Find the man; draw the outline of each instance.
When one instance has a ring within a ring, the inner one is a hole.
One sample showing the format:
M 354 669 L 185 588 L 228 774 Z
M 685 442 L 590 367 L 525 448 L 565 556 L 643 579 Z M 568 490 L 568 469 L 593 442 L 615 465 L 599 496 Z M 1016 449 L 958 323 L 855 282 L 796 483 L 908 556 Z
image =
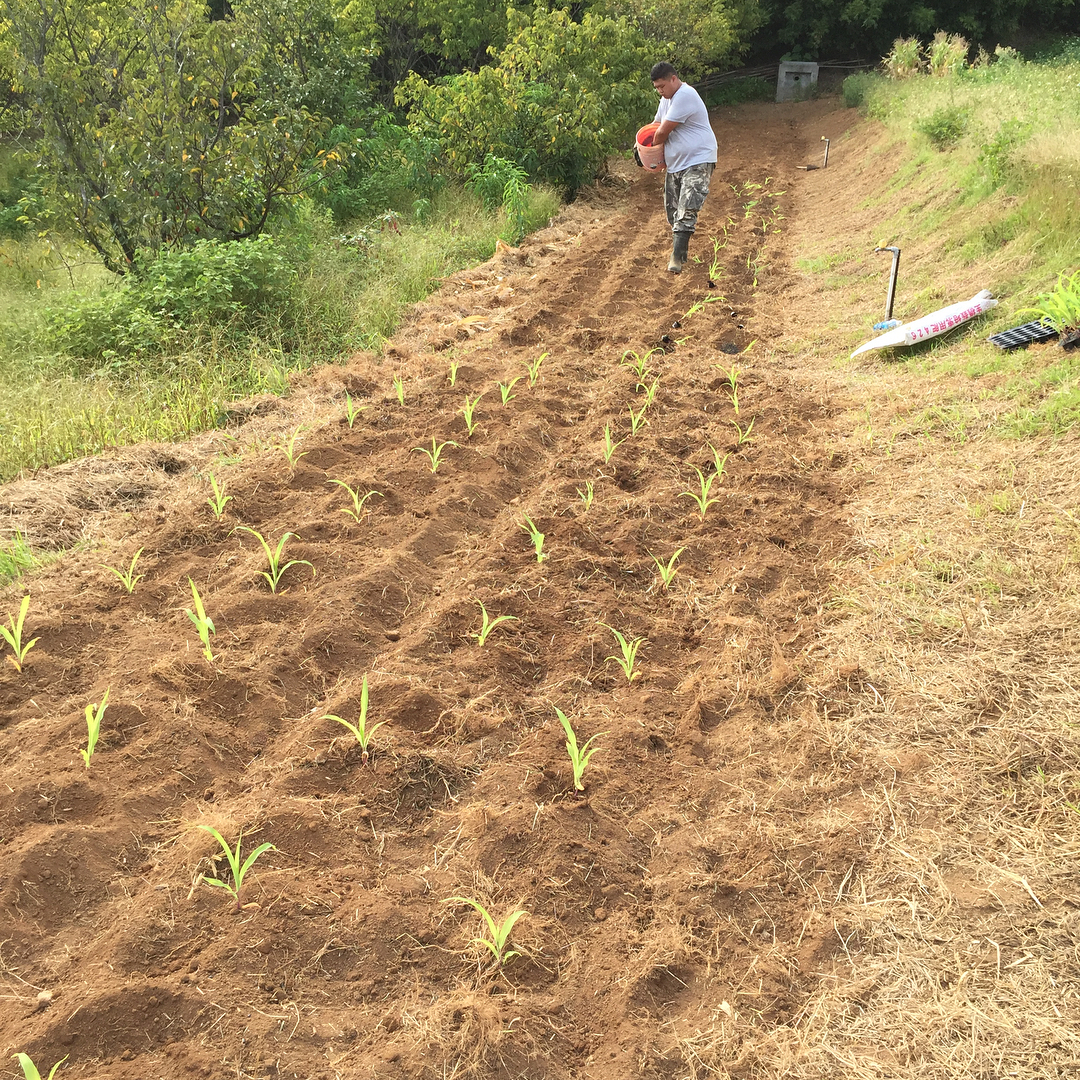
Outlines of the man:
M 664 191 L 666 215 L 673 232 L 673 246 L 667 270 L 676 274 L 681 273 L 688 257 L 688 244 L 696 226 L 697 217 L 708 193 L 711 176 L 717 160 L 717 144 L 704 103 L 694 88 L 681 81 L 673 65 L 663 61 L 651 68 L 650 77 L 661 97 L 655 117 L 660 126 L 653 138 L 653 145 L 663 145 L 667 172 Z

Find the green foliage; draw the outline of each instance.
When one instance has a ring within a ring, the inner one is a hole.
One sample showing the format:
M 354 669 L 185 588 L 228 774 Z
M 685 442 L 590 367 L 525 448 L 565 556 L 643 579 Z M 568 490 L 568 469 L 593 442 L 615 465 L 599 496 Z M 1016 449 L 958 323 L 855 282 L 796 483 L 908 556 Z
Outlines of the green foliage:
M 88 738 L 86 749 L 80 749 L 80 753 L 84 760 L 86 768 L 90 768 L 92 757 L 99 739 L 101 723 L 107 708 L 110 691 L 107 687 L 100 703 L 89 703 L 85 708 L 85 718 L 87 726 Z
M 952 76 L 966 68 L 967 56 L 970 46 L 966 39 L 959 35 L 948 33 L 938 30 L 926 50 L 927 66 L 931 74 L 940 77 Z
M 326 714 L 321 719 L 334 721 L 346 727 L 354 736 L 361 749 L 361 764 L 367 764 L 370 754 L 370 741 L 376 731 L 389 722 L 385 720 L 368 727 L 367 718 L 369 703 L 369 693 L 366 673 L 362 680 L 360 707 L 358 721 L 354 724 L 334 714 Z
M 517 921 L 526 914 L 523 910 L 516 910 L 509 914 L 501 923 L 497 922 L 479 902 L 466 897 L 454 896 L 443 900 L 443 903 L 464 903 L 474 908 L 482 917 L 489 933 L 489 937 L 478 937 L 473 939 L 473 943 L 483 945 L 492 955 L 495 967 L 500 967 L 514 957 L 519 955 L 518 951 L 508 950 L 509 935 Z
M 28 218 L 32 216 L 41 194 L 42 180 L 37 176 L 28 155 L 7 153 L 0 143 L 0 239 L 21 237 L 29 234 L 31 223 Z
M 317 572 L 309 560 L 292 560 L 282 563 L 284 547 L 290 538 L 298 538 L 296 534 L 290 531 L 283 532 L 279 539 L 276 548 L 272 548 L 266 539 L 255 529 L 245 526 L 237 526 L 234 531 L 241 531 L 249 533 L 257 539 L 262 547 L 268 561 L 268 571 L 262 571 L 260 575 L 265 578 L 270 586 L 272 593 L 276 594 L 283 574 L 294 565 L 307 565 L 311 570 L 314 578 Z
M 88 296 L 70 295 L 46 308 L 44 334 L 46 345 L 87 363 L 86 368 L 107 368 L 121 374 L 162 355 L 184 330 L 213 327 L 256 330 L 295 312 L 297 274 L 286 251 L 267 233 L 249 242 L 229 244 L 202 239 L 190 248 L 163 253 L 138 276 L 130 275 L 106 290 Z
M 623 18 L 642 35 L 658 58 L 666 59 L 675 64 L 684 79 L 693 80 L 709 70 L 729 66 L 743 52 L 750 34 L 763 20 L 757 1 L 733 3 L 728 0 L 637 0 L 599 0 L 591 8 L 596 12 L 616 18 Z
M 19 577 L 23 572 L 39 565 L 39 560 L 21 533 L 15 532 L 9 541 L 0 544 L 0 584 L 4 584 Z
M 917 38 L 896 38 L 890 51 L 883 59 L 882 64 L 889 77 L 896 79 L 908 78 L 918 74 L 925 67 L 925 59 L 922 46 Z
M 842 96 L 845 107 L 864 109 L 870 90 L 881 77 L 874 73 L 858 72 L 844 79 L 842 86 Z
M 511 161 L 487 153 L 482 164 L 470 163 L 466 166 L 466 188 L 478 196 L 488 210 L 501 209 L 505 215 L 506 225 L 502 235 L 508 243 L 516 245 L 530 229 L 529 198 L 531 190 L 525 170 Z
M 539 5 L 530 12 L 508 11 L 508 41 L 492 65 L 436 82 L 427 81 L 414 72 L 398 86 L 397 101 L 410 107 L 409 122 L 412 130 L 436 139 L 451 169 L 464 177 L 469 165 L 484 161 L 487 154 L 516 163 L 532 177 L 544 179 L 570 192 L 590 181 L 609 153 L 626 140 L 643 112 L 652 111 L 655 95 L 646 82 L 653 55 L 641 33 L 624 20 L 586 13 L 578 23 L 564 10 L 548 11 Z
M 199 828 L 211 834 L 217 841 L 227 861 L 230 870 L 231 880 L 227 881 L 203 876 L 202 880 L 208 885 L 224 889 L 233 897 L 236 907 L 240 908 L 239 895 L 245 876 L 257 859 L 267 851 L 277 850 L 272 843 L 262 843 L 241 864 L 241 850 L 243 831 L 239 835 L 234 853 L 219 831 L 210 826 L 200 825 Z
M 1018 317 L 1035 316 L 1044 320 L 1060 333 L 1080 329 L 1080 269 L 1069 277 L 1062 272 L 1054 289 L 1038 298 L 1034 305 L 1017 313 Z
M 948 149 L 958 143 L 967 129 L 969 116 L 966 109 L 952 105 L 943 105 L 934 110 L 931 114 L 916 122 L 915 126 L 916 130 L 927 136 L 934 147 L 940 150 Z
M 576 734 L 569 720 L 559 708 L 555 707 L 558 718 L 566 736 L 566 750 L 571 762 L 573 777 L 574 791 L 584 791 L 583 778 L 584 772 L 593 756 L 600 748 L 592 745 L 596 739 L 609 733 L 597 733 L 590 737 L 583 745 L 579 745 Z
M 776 90 L 774 81 L 762 78 L 746 77 L 727 80 L 709 89 L 702 95 L 707 107 L 712 108 L 723 106 L 731 106 L 752 101 L 770 101 L 774 100 Z
M 1013 156 L 1016 149 L 1030 134 L 1033 128 L 1030 123 L 1014 119 L 1002 122 L 995 133 L 980 148 L 978 163 L 993 187 L 998 187 L 1006 182 L 1013 167 Z
M 27 1055 L 23 1053 L 17 1053 L 12 1056 L 17 1059 L 23 1071 L 24 1076 L 24 1080 L 42 1080 L 39 1071 L 31 1058 Z M 46 1080 L 52 1080 L 60 1067 L 67 1059 L 68 1055 L 66 1055 L 53 1065 Z
M 18 616 L 9 615 L 7 626 L 0 624 L 0 636 L 12 649 L 14 656 L 7 656 L 8 661 L 15 667 L 16 671 L 21 673 L 27 654 L 36 644 L 39 639 L 35 638 L 26 643 L 22 641 L 23 630 L 30 603 L 30 596 L 25 594 L 21 602 Z
M 40 128 L 39 165 L 46 197 L 59 214 L 58 225 L 79 235 L 114 273 L 139 270 L 162 250 L 173 250 L 205 238 L 232 240 L 257 236 L 277 209 L 286 208 L 336 163 L 336 154 L 318 147 L 326 124 L 303 105 L 267 94 L 266 75 L 277 45 L 263 33 L 273 21 L 261 18 L 259 3 L 237 4 L 230 19 L 208 20 L 205 6 L 196 0 L 149 5 L 84 4 L 76 0 L 54 0 L 44 9 L 32 0 L 5 0 L 9 34 L 0 41 L 0 68 L 9 67 L 26 92 L 31 122 Z
M 135 574 L 135 567 L 144 549 L 140 548 L 133 556 L 128 567 L 124 570 L 102 564 L 101 566 L 115 576 L 128 594 L 132 593 L 136 585 L 146 574 Z

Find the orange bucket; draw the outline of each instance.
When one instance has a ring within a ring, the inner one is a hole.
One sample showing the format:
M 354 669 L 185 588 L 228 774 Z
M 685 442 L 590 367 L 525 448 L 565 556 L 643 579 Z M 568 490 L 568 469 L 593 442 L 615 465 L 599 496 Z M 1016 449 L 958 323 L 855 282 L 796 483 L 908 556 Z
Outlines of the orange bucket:
M 656 121 L 638 130 L 636 138 L 636 144 L 638 155 L 644 168 L 650 171 L 660 171 L 665 168 L 664 153 L 664 145 L 656 146 L 651 145 L 653 137 L 660 126 Z

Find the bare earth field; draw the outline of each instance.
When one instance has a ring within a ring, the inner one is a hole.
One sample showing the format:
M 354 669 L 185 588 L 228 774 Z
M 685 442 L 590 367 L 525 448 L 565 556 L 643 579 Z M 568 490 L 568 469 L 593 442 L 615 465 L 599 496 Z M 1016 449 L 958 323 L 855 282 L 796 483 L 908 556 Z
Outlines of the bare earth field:
M 878 133 L 830 101 L 718 111 L 721 158 L 686 273 L 670 276 L 659 180 L 623 164 L 523 246 L 446 281 L 385 352 L 299 380 L 290 397 L 242 403 L 229 430 L 72 464 L 0 488 L 0 509 L 35 545 L 81 545 L 29 579 L 32 649 L 23 672 L 0 671 L 0 1025 L 3 1056 L 27 1051 L 43 1069 L 69 1054 L 62 1074 L 101 1078 L 262 1077 L 336 1078 L 1067 1077 L 1080 1068 L 1078 841 L 1076 523 L 1077 441 L 952 444 L 903 426 L 937 391 L 871 359 L 860 369 L 837 363 L 860 340 L 849 310 L 831 311 L 828 286 L 796 266 L 836 242 L 873 247 L 874 213 L 857 205 L 890 177 L 864 157 Z M 199 879 L 228 871 L 202 824 L 273 847 L 248 872 L 239 909 Z M 519 955 L 495 971 L 464 895 L 498 917 L 523 910 L 510 938 Z M 600 748 L 575 795 L 556 706 Z M 356 721 L 366 674 L 375 733 L 370 761 L 328 713 Z M 234 526 L 251 526 L 296 560 L 272 595 L 259 542 Z M 217 627 L 208 664 L 187 614 L 192 579 Z M 84 707 L 110 698 L 93 767 L 83 767 Z M 642 641 L 632 681 L 609 658 L 620 650 L 605 624 Z M 716 469 L 712 446 L 726 462 L 703 517 L 686 494 Z M 125 566 L 139 548 L 142 579 L 129 597 L 100 565 Z M 340 512 L 348 497 L 330 478 L 375 492 L 358 523 Z M 882 261 L 867 256 L 865 312 L 881 306 Z M 211 470 L 233 496 L 219 522 L 206 504 Z M 479 647 L 480 605 L 506 621 Z M 820 158 L 822 134 L 834 138 L 829 170 L 796 171 Z M 542 563 L 521 526 L 527 514 L 544 534 Z M 636 435 L 630 424 L 655 376 L 660 383 Z M 619 363 L 626 349 L 647 358 L 647 380 Z M 448 444 L 437 473 L 420 451 L 434 439 Z M 365 408 L 351 428 L 343 417 L 345 390 Z M 0 596 L 0 617 L 17 610 L 24 585 Z M 666 590 L 655 569 L 684 548 Z M 471 437 L 460 408 L 481 392 Z M 293 469 L 280 446 L 300 427 Z M 711 289 L 712 236 L 724 242 Z M 497 386 L 524 374 L 504 406 Z M 524 371 L 546 353 L 534 387 Z M 619 444 L 604 462 L 604 427 Z

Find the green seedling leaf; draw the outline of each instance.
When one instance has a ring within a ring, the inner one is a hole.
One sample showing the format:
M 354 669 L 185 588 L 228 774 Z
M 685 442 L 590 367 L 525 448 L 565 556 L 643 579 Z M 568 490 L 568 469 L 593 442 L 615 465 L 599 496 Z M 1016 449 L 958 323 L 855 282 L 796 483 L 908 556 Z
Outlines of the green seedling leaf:
M 303 427 L 298 427 L 288 437 L 284 438 L 282 443 L 281 448 L 290 466 L 290 470 L 294 470 L 300 459 L 308 454 L 308 451 L 297 453 L 296 448 L 296 443 L 297 439 L 303 430 Z
M 735 426 L 737 434 L 737 445 L 741 446 L 750 442 L 752 432 L 756 418 L 752 418 L 745 430 L 740 427 L 738 421 L 734 420 L 729 421 Z
M 451 440 L 438 445 L 433 435 L 431 451 L 424 447 L 414 447 L 412 451 L 419 451 L 424 453 L 429 459 L 432 474 L 437 472 L 441 461 L 442 454 L 447 446 L 459 447 L 458 443 Z
M 282 534 L 275 549 L 271 549 L 268 543 L 260 533 L 250 527 L 238 526 L 233 531 L 242 531 L 250 533 L 261 543 L 268 560 L 269 570 L 261 572 L 262 576 L 267 580 L 271 588 L 272 593 L 276 594 L 278 586 L 283 575 L 292 565 L 308 565 L 315 577 L 317 572 L 309 560 L 292 560 L 287 563 L 282 564 L 283 549 L 289 538 L 299 538 L 295 533 L 288 531 Z
M 599 625 L 607 629 L 614 635 L 620 648 L 621 656 L 608 656 L 604 660 L 615 660 L 630 683 L 642 675 L 635 667 L 637 654 L 641 645 L 645 642 L 646 638 L 634 638 L 629 640 L 619 631 L 607 624 L 599 623 Z
M 510 400 L 513 400 L 517 395 L 512 393 L 514 386 L 525 376 L 518 376 L 513 379 L 507 384 L 499 383 L 498 386 L 501 397 L 501 401 L 504 406 L 508 404 Z
M 481 393 L 471 400 L 466 393 L 464 405 L 460 411 L 465 419 L 468 433 L 471 437 L 479 423 L 474 420 L 474 412 L 477 405 L 480 400 L 484 395 Z
M 549 354 L 545 352 L 536 359 L 530 363 L 526 362 L 525 364 L 528 374 L 530 387 L 535 387 L 540 371 L 542 364 Z
M 585 490 L 576 489 L 577 494 L 583 503 L 586 512 L 590 509 L 594 500 L 594 484 L 590 479 L 585 482 Z
M 460 365 L 460 361 L 451 361 L 449 368 L 449 385 L 453 388 L 456 384 L 456 380 L 458 369 Z
M 648 422 L 645 418 L 645 414 L 650 402 L 646 401 L 641 407 L 639 411 L 635 413 L 632 405 L 628 407 L 631 425 L 631 434 L 636 435 L 641 427 Z
M 583 775 L 594 753 L 602 748 L 592 745 L 595 740 L 609 732 L 597 733 L 590 737 L 583 746 L 579 746 L 577 738 L 570 721 L 559 708 L 555 707 L 558 718 L 566 736 L 566 749 L 572 765 L 574 787 L 575 791 L 584 791 Z
M 8 661 L 21 673 L 27 654 L 37 643 L 39 639 L 35 638 L 24 644 L 22 640 L 23 629 L 30 602 L 29 593 L 23 597 L 18 616 L 9 616 L 8 626 L 0 625 L 0 635 L 13 651 L 15 657 L 7 656 Z
M 346 403 L 345 414 L 349 429 L 353 428 L 355 420 L 359 417 L 362 412 L 369 408 L 368 406 L 355 406 L 351 397 L 350 393 L 346 390 Z
M 683 551 L 685 551 L 685 547 L 679 547 L 671 557 L 666 564 L 658 558 L 650 551 L 649 553 L 657 567 L 658 572 L 665 590 L 670 586 L 678 570 L 675 564 Z
M 546 560 L 549 556 L 543 553 L 543 547 L 545 536 L 538 528 L 530 517 L 526 514 L 524 523 L 518 523 L 520 528 L 528 533 L 531 541 L 533 545 L 538 563 Z
M 706 478 L 701 470 L 696 466 L 692 466 L 699 479 L 700 492 L 686 491 L 679 493 L 679 497 L 688 497 L 693 499 L 698 508 L 701 520 L 703 520 L 709 507 L 719 501 L 718 497 L 710 497 L 710 490 L 717 476 L 715 473 Z
M 499 924 L 480 903 L 469 898 L 458 896 L 454 896 L 441 901 L 445 903 L 462 903 L 470 906 L 480 914 L 488 931 L 488 937 L 481 936 L 473 939 L 473 943 L 484 945 L 492 954 L 496 967 L 500 967 L 514 957 L 521 954 L 516 951 L 508 951 L 507 947 L 510 933 L 518 920 L 527 913 L 522 910 L 514 910 Z
M 186 614 L 195 626 L 200 640 L 203 646 L 204 655 L 208 662 L 212 664 L 214 660 L 210 645 L 209 634 L 216 634 L 213 621 L 206 616 L 201 597 L 193 580 L 189 576 L 189 584 L 191 589 L 195 611 L 185 609 Z
M 489 615 L 482 601 L 476 600 L 481 609 L 483 622 L 479 632 L 469 635 L 477 640 L 478 646 L 482 647 L 490 634 L 497 626 L 504 622 L 511 621 L 519 621 L 516 617 L 505 615 L 498 616 L 493 620 L 489 619 Z
M 405 401 L 405 395 L 402 375 L 393 375 L 393 385 L 400 405 L 404 407 Z
M 354 489 L 344 481 L 336 479 L 328 479 L 327 483 L 338 485 L 348 493 L 352 502 L 352 506 L 340 508 L 341 512 L 347 514 L 359 524 L 367 500 L 373 496 L 384 497 L 381 492 L 372 490 L 361 496 L 359 489 Z
M 221 834 L 213 826 L 200 825 L 199 828 L 210 833 L 218 842 L 228 862 L 231 875 L 231 882 L 225 882 L 215 878 L 203 877 L 203 881 L 210 886 L 225 889 L 233 898 L 238 911 L 240 907 L 239 895 L 247 872 L 258 858 L 267 851 L 277 850 L 272 843 L 263 843 L 248 855 L 247 859 L 241 864 L 241 850 L 243 831 L 239 835 L 235 851 L 233 852 Z
M 609 463 L 614 452 L 626 439 L 614 441 L 611 432 L 610 424 L 606 424 L 604 429 L 603 448 L 603 459 L 605 464 Z
M 132 593 L 135 586 L 145 575 L 141 574 L 135 575 L 134 572 L 136 564 L 144 549 L 140 548 L 134 555 L 127 569 L 122 570 L 103 564 L 98 564 L 104 569 L 115 575 L 128 594 Z
M 216 518 L 220 520 L 223 514 L 226 504 L 232 500 L 232 496 L 226 494 L 224 484 L 220 484 L 213 473 L 209 473 L 209 478 L 211 483 L 213 495 L 206 500 L 213 512 Z
M 385 725 L 387 721 L 380 722 L 371 727 L 367 727 L 367 718 L 369 695 L 367 677 L 365 673 L 362 683 L 360 710 L 358 721 L 356 725 L 334 714 L 326 714 L 320 719 L 334 721 L 346 727 L 355 737 L 361 748 L 361 763 L 366 764 L 369 759 L 369 747 L 372 736 L 380 727 Z
M 713 455 L 714 462 L 716 469 L 715 475 L 717 479 L 723 476 L 726 462 L 730 456 L 730 453 L 726 453 L 721 456 L 718 450 L 710 443 L 708 445 Z
M 24 1080 L 41 1080 L 40 1074 L 32 1059 L 24 1053 L 17 1053 L 11 1056 L 17 1059 L 23 1071 L 24 1076 Z M 65 1055 L 64 1057 L 54 1064 L 48 1075 L 47 1080 L 52 1080 L 60 1066 L 67 1060 L 69 1055 Z
M 79 749 L 84 760 L 86 768 L 90 768 L 91 760 L 99 738 L 101 722 L 106 710 L 110 691 L 107 687 L 100 704 L 94 703 L 88 704 L 85 708 L 85 715 L 88 732 L 88 744 L 85 750 Z

